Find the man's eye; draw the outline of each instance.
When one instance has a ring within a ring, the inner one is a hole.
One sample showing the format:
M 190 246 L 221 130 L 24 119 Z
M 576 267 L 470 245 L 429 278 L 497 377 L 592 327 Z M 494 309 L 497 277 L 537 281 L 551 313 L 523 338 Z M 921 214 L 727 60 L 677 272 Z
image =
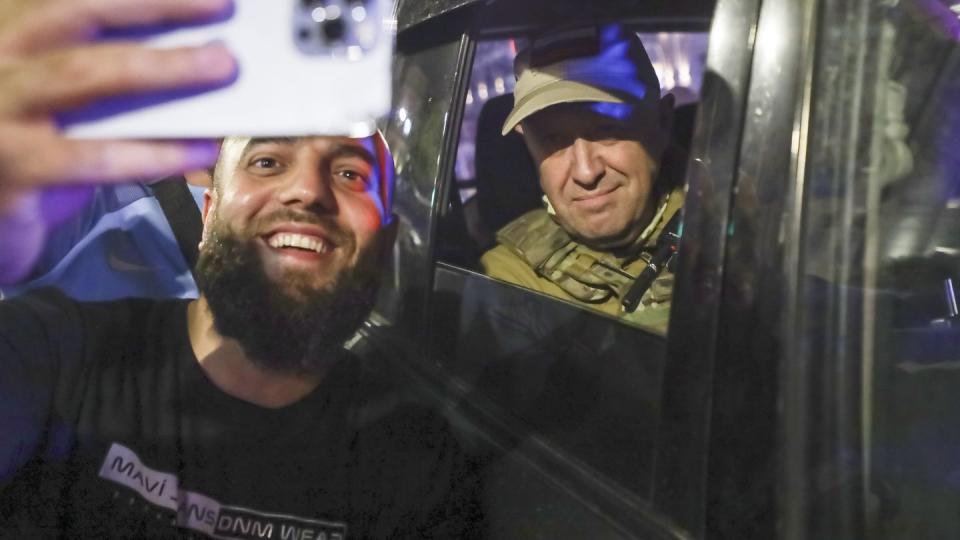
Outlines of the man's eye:
M 267 157 L 260 157 L 253 161 L 252 165 L 258 168 L 267 169 L 271 169 L 276 167 L 278 163 L 275 159 Z
M 339 176 L 349 183 L 354 183 L 365 184 L 367 180 L 366 175 L 354 170 L 342 170 L 337 172 L 338 177 Z
M 247 170 L 252 174 L 260 176 L 273 176 L 284 171 L 284 163 L 277 158 L 269 156 L 255 156 L 250 159 Z

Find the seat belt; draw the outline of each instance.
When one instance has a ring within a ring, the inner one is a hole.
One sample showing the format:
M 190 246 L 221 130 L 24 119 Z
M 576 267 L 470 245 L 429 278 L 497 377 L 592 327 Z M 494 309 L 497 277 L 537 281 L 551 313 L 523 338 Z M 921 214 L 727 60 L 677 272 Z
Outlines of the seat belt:
M 152 183 L 150 186 L 173 232 L 178 245 L 192 274 L 198 258 L 198 246 L 201 239 L 203 226 L 201 214 L 183 176 L 174 176 Z

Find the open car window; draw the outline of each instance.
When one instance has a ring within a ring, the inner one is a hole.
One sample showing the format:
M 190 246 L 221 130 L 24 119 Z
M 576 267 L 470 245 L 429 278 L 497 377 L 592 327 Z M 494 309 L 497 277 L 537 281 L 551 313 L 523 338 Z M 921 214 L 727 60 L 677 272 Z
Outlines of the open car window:
M 524 35 L 479 40 L 476 44 L 464 101 L 453 177 L 438 235 L 438 259 L 449 264 L 481 273 L 487 273 L 516 284 L 635 325 L 660 336 L 666 332 L 668 309 L 662 309 L 662 315 L 640 313 L 648 304 L 669 303 L 670 281 L 656 282 L 649 294 L 652 299 L 631 311 L 619 303 L 644 266 L 619 260 L 598 258 L 588 276 L 574 276 L 575 285 L 548 278 L 552 271 L 543 264 L 515 278 L 504 278 L 514 274 L 514 260 L 503 261 L 504 249 L 517 250 L 503 238 L 510 225 L 515 231 L 519 217 L 548 206 L 541 185 L 538 169 L 521 135 L 514 131 L 502 136 L 501 129 L 514 104 L 514 57 L 530 43 Z M 707 32 L 638 32 L 661 85 L 661 94 L 671 94 L 675 100 L 672 132 L 654 181 L 660 191 L 676 190 L 675 203 L 679 207 L 690 140 L 706 62 Z M 589 299 L 572 291 L 581 283 L 596 279 L 615 293 L 609 300 Z M 591 257 L 597 254 L 590 251 L 586 256 L 575 254 L 556 264 L 563 270 L 573 257 Z M 620 273 L 616 280 L 606 281 L 600 274 Z
M 664 335 L 626 324 L 614 317 L 546 294 L 485 276 L 479 258 L 496 243 L 496 231 L 521 215 L 544 204 L 535 166 L 518 134 L 500 135 L 503 121 L 513 105 L 513 59 L 526 40 L 525 31 L 510 35 L 480 36 L 470 43 L 472 58 L 461 95 L 459 128 L 455 158 L 449 161 L 450 179 L 437 226 L 435 255 L 426 324 L 429 371 L 442 377 L 455 394 L 453 409 L 467 419 L 466 444 L 485 458 L 488 512 L 495 530 L 530 530 L 546 536 L 568 537 L 618 531 L 666 531 L 673 527 L 648 509 L 654 483 L 656 450 L 666 346 Z M 707 20 L 696 31 L 640 33 L 664 87 L 678 98 L 674 142 L 684 166 L 706 63 Z M 683 169 L 674 171 L 677 186 L 683 186 Z

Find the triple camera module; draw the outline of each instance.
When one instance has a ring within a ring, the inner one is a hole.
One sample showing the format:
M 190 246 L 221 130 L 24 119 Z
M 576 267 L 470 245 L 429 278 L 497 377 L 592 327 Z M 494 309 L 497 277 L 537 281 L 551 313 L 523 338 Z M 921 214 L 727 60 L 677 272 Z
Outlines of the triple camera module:
M 382 6 L 387 5 L 387 0 L 301 0 L 297 5 L 294 28 L 296 41 L 299 49 L 306 54 L 324 54 L 358 61 L 364 54 L 375 46 L 383 30 L 383 21 Z

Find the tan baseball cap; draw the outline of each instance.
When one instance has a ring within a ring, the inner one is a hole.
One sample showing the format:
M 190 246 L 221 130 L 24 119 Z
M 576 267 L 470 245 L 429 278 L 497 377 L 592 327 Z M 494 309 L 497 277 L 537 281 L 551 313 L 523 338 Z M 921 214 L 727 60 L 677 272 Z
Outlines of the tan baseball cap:
M 502 134 L 506 135 L 522 120 L 537 112 L 553 105 L 574 102 L 599 102 L 640 105 L 660 101 L 660 85 L 655 71 L 637 34 L 618 23 L 601 26 L 584 27 L 554 32 L 536 38 L 515 58 L 514 69 L 517 80 L 514 90 L 514 107 L 503 125 Z

